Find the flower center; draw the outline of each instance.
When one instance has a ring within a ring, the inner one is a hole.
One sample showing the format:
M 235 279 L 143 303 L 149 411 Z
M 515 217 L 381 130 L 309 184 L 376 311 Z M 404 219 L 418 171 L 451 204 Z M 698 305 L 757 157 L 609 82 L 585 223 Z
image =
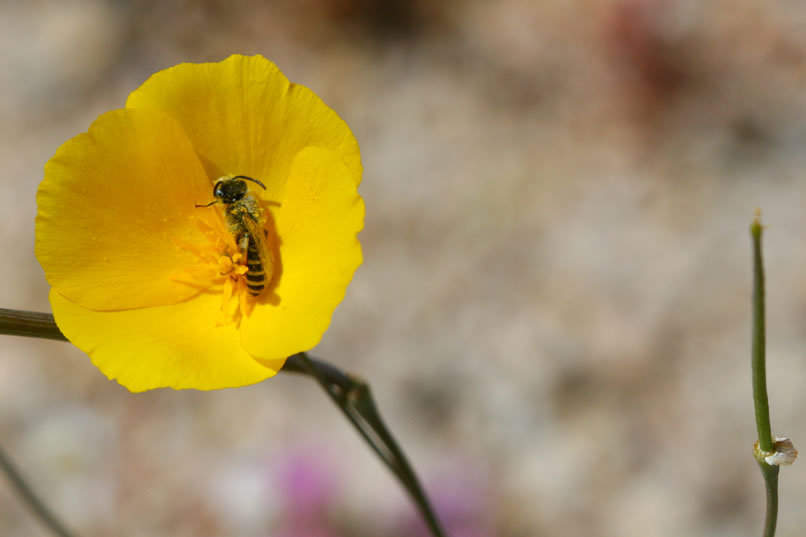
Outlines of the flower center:
M 242 316 L 250 314 L 256 302 L 278 305 L 280 299 L 273 291 L 277 286 L 281 272 L 279 240 L 274 232 L 272 214 L 255 200 L 255 204 L 248 209 L 248 214 L 241 214 L 242 207 L 234 204 L 219 204 L 193 217 L 194 224 L 208 240 L 204 246 L 195 246 L 179 241 L 174 241 L 178 247 L 192 251 L 199 262 L 183 270 L 184 277 L 177 278 L 186 281 L 190 275 L 189 285 L 196 285 L 210 291 L 221 292 L 221 314 L 217 324 L 226 325 L 240 322 Z
M 223 283 L 221 309 L 221 315 L 218 321 L 218 325 L 226 325 L 239 322 L 242 317 L 250 312 L 254 302 L 248 295 L 248 282 L 245 276 L 248 272 L 248 266 L 243 263 L 244 259 L 242 253 L 238 252 L 232 255 L 222 254 L 218 259 L 218 264 L 221 276 L 225 278 Z

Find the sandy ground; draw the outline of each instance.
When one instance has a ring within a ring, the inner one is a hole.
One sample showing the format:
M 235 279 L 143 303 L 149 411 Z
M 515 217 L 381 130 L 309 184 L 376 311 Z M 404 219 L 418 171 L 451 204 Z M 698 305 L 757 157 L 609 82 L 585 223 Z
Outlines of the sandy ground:
M 44 164 L 62 142 L 85 129 L 99 113 L 122 106 L 128 93 L 155 71 L 182 61 L 216 61 L 232 53 L 260 53 L 276 62 L 291 79 L 312 88 L 349 123 L 362 147 L 367 218 L 361 237 L 365 259 L 316 355 L 367 378 L 388 421 L 409 453 L 454 537 L 758 535 L 763 515 L 763 484 L 750 452 L 755 436 L 750 389 L 750 244 L 747 229 L 756 206 L 764 212 L 769 289 L 769 380 L 774 432 L 804 442 L 806 397 L 806 151 L 806 9 L 786 2 L 663 0 L 523 1 L 373 2 L 369 0 L 309 0 L 277 3 L 54 1 L 0 3 L 0 163 L 2 307 L 48 311 L 48 287 L 33 253 L 34 195 Z M 163 390 L 134 395 L 102 376 L 82 353 L 66 344 L 6 337 L 0 347 L 0 440 L 49 503 L 79 536 L 423 536 L 403 492 L 311 381 L 285 374 L 253 387 L 207 393 Z M 779 536 L 800 535 L 806 522 L 804 464 L 782 470 Z M 0 480 L 0 533 L 7 537 L 45 535 L 7 486 Z

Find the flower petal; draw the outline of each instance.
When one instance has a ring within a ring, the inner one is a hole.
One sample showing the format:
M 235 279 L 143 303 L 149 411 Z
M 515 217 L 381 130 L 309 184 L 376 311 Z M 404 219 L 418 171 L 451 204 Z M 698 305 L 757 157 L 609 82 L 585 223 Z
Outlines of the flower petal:
M 99 310 L 115 310 L 173 303 L 193 296 L 210 283 L 189 280 L 181 269 L 201 264 L 197 248 L 211 244 L 198 222 L 205 221 L 209 227 L 222 226 L 216 212 L 197 209 L 195 204 L 212 200 L 211 183 L 180 126 L 161 111 L 124 110 L 103 113 L 91 126 L 88 132 L 77 136 L 62 145 L 45 167 L 45 176 L 37 193 L 36 254 L 51 285 L 63 296 L 87 308 Z
M 57 324 L 66 337 L 79 348 L 90 355 L 93 363 L 106 375 L 134 392 L 163 387 L 178 389 L 191 388 L 206 390 L 252 384 L 273 376 L 282 366 L 285 360 L 257 362 L 241 348 L 239 335 L 235 324 L 216 326 L 220 314 L 221 296 L 217 293 L 203 293 L 179 304 L 118 312 L 97 312 L 80 307 L 53 290 L 50 294 L 50 301 Z
M 364 204 L 356 189 L 358 182 L 349 168 L 330 150 L 319 148 L 308 148 L 299 153 L 293 164 L 280 208 L 274 211 L 276 229 L 281 242 L 280 249 L 282 272 L 279 283 L 274 292 L 281 298 L 278 305 L 258 304 L 242 324 L 242 342 L 247 351 L 255 356 L 268 359 L 284 357 L 315 347 L 328 326 L 333 312 L 342 299 L 355 270 L 362 262 L 361 248 L 356 236 L 363 226 Z
M 308 88 L 290 83 L 273 63 L 261 56 L 234 55 L 219 63 L 193 64 L 185 63 L 156 73 L 128 97 L 126 108 L 157 108 L 172 116 L 184 127 L 211 178 L 229 174 L 245 175 L 261 180 L 268 188 L 265 199 L 280 199 L 293 160 L 298 152 L 308 146 L 328 147 L 345 163 L 353 179 L 360 180 L 361 166 L 358 145 L 347 125 Z

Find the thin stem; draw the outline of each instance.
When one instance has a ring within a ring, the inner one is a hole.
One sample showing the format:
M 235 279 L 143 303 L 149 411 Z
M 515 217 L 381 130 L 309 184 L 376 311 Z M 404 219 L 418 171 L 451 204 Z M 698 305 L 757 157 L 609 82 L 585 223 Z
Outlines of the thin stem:
M 315 377 L 337 406 L 379 457 L 398 479 L 407 491 L 417 507 L 434 537 L 447 537 L 413 470 L 403 452 L 381 418 L 373 399 L 368 385 L 359 379 L 352 378 L 349 386 L 334 386 L 315 368 L 313 360 L 304 353 L 297 354 L 310 373 Z
M 13 310 L 0 308 L 0 334 L 12 335 L 66 341 L 66 339 L 55 324 L 52 314 L 36 312 Z
M 329 396 L 334 403 L 343 413 L 346 418 L 354 427 L 360 435 L 382 460 L 386 463 L 388 455 L 384 452 L 383 447 L 374 440 L 367 429 L 360 416 L 356 414 L 347 402 L 346 393 L 352 389 L 352 381 L 348 380 L 347 384 L 335 383 L 330 381 L 316 368 L 315 359 L 308 357 L 306 353 L 300 353 L 294 357 L 297 357 L 305 370 L 304 373 L 315 379 Z
M 753 317 L 752 340 L 752 373 L 753 393 L 759 448 L 765 452 L 772 452 L 774 448 L 771 431 L 769 407 L 766 383 L 765 348 L 765 289 L 762 247 L 762 225 L 758 214 L 751 225 L 751 233 L 753 244 Z
M 74 537 L 37 496 L 7 455 L 0 446 L 0 468 L 5 474 L 20 498 L 31 510 L 37 519 L 55 535 L 59 537 Z
M 775 465 L 770 465 L 763 461 L 759 461 L 759 465 L 765 482 L 766 496 L 766 508 L 763 537 L 774 537 L 777 525 L 778 503 L 778 479 L 780 467 Z
M 356 391 L 357 397 L 353 397 L 355 406 L 360 409 L 361 414 L 371 425 L 389 451 L 395 466 L 393 470 L 409 492 L 433 534 L 438 537 L 444 534 L 439 522 L 429 503 L 426 495 L 404 453 L 384 423 L 372 399 L 369 386 L 362 382 Z
M 304 353 L 299 353 L 289 357 L 281 370 L 282 373 L 292 373 L 310 376 L 318 380 L 318 376 L 322 377 L 330 384 L 337 387 L 346 393 L 353 386 L 354 382 L 350 376 L 328 363 L 309 356 Z M 313 372 L 309 368 L 313 367 Z
M 766 512 L 763 533 L 763 537 L 774 537 L 777 523 L 778 501 L 778 484 L 779 466 L 768 464 L 764 458 L 775 450 L 771 430 L 766 381 L 765 356 L 765 287 L 762 245 L 762 234 L 763 228 L 758 211 L 751 226 L 751 232 L 753 247 L 753 295 L 752 302 L 753 316 L 752 339 L 752 372 L 753 394 L 758 441 L 754 450 L 754 454 L 760 467 L 765 484 L 766 496 Z

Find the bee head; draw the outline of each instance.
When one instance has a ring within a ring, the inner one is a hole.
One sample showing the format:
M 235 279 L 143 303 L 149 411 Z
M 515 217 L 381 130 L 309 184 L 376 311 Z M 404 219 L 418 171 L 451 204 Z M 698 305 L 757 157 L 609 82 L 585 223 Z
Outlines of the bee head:
M 245 181 L 239 178 L 234 178 L 224 177 L 217 180 L 214 186 L 213 195 L 216 199 L 228 204 L 241 200 L 247 193 L 248 187 Z

